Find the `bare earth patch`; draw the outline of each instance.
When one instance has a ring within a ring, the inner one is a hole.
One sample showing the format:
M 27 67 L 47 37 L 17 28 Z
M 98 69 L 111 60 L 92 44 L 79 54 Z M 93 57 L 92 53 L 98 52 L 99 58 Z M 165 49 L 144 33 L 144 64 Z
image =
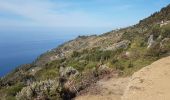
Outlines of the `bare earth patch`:
M 80 95 L 75 98 L 75 100 L 170 100 L 170 57 L 166 57 L 155 62 L 150 65 L 143 68 L 137 72 L 133 74 L 131 78 L 123 78 L 113 77 L 107 78 L 109 79 L 104 78 L 98 81 L 97 82 L 86 89 Z
M 135 73 L 134 74 L 130 80 L 129 85 L 128 85 L 124 95 L 122 98 L 122 100 L 170 100 L 170 57 L 166 57 L 166 58 L 161 59 L 157 61 Z
M 100 80 L 96 83 L 93 85 L 89 87 L 85 90 L 87 92 L 85 92 L 76 98 L 74 99 L 77 100 L 121 100 L 121 96 L 123 95 L 124 90 L 128 83 L 129 78 L 114 78 L 112 77 L 108 79 L 103 78 L 105 79 Z

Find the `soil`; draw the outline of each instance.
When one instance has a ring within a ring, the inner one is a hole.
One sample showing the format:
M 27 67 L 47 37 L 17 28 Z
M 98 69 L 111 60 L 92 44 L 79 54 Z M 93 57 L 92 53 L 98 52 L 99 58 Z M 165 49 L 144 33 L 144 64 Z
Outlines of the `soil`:
M 104 77 L 95 83 L 88 87 L 84 90 L 79 93 L 79 95 L 74 99 L 77 100 L 170 100 L 170 57 L 166 57 L 155 62 L 148 66 L 147 66 L 136 72 L 130 77 L 121 78 L 115 75 L 107 75 L 107 77 Z

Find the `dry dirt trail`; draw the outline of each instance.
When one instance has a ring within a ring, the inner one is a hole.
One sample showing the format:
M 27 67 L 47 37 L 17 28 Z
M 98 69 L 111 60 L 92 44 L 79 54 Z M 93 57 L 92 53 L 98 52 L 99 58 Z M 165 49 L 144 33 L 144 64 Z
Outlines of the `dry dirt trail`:
M 121 96 L 123 95 L 125 87 L 129 84 L 128 83 L 129 78 L 111 78 L 107 80 L 103 79 L 99 81 L 94 85 L 88 88 L 91 88 L 87 90 L 89 91 L 83 95 L 76 98 L 75 100 L 121 100 Z
M 166 57 L 155 62 L 150 65 L 143 68 L 137 72 L 132 75 L 132 77 L 128 78 L 111 78 L 107 80 L 101 80 L 97 82 L 94 86 L 90 87 L 89 91 L 85 94 L 77 97 L 75 100 L 170 100 L 170 57 Z
M 145 67 L 139 71 L 135 73 L 134 74 L 130 80 L 130 81 L 127 87 L 123 97 L 122 96 L 122 100 L 170 100 L 170 57 L 166 57 L 166 58 L 161 59 L 155 62 L 150 65 Z

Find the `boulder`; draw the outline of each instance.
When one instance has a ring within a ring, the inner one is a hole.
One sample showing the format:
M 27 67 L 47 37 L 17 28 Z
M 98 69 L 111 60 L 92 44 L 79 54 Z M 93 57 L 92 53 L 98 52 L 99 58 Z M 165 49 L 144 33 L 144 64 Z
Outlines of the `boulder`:
M 116 44 L 115 48 L 118 49 L 124 49 L 125 47 L 125 49 L 129 47 L 127 46 L 131 43 L 129 42 L 131 41 L 125 40 L 123 41 L 122 41 Z
M 151 35 L 150 35 L 148 39 L 148 43 L 146 44 L 148 44 L 147 48 L 150 49 L 148 48 L 154 47 L 152 46 L 156 43 L 155 42 L 153 38 L 155 36 Z
M 113 45 L 106 48 L 103 50 L 111 50 L 115 51 L 119 49 L 124 49 L 128 48 L 128 47 L 131 42 L 128 40 L 123 40 L 123 41 L 113 44 Z

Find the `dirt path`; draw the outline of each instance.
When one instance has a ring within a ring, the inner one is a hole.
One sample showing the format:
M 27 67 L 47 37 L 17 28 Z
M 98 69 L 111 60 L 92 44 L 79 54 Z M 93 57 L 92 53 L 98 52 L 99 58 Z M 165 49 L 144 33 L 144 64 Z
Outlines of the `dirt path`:
M 124 90 L 128 83 L 129 78 L 111 78 L 107 80 L 104 79 L 99 81 L 94 85 L 90 87 L 89 88 L 88 92 L 85 94 L 76 98 L 76 100 L 121 100 L 121 96 L 123 95 Z
M 170 100 L 170 57 L 166 57 L 166 58 L 161 59 L 146 67 L 135 73 L 134 74 L 131 79 L 123 97 L 122 96 L 122 100 Z
M 113 78 L 113 77 L 107 80 L 103 80 L 105 79 L 99 81 L 93 86 L 89 87 L 89 91 L 85 94 L 77 97 L 76 100 L 170 100 L 170 57 L 166 57 L 155 62 L 150 65 L 145 67 L 132 75 L 132 77 L 130 78 Z

